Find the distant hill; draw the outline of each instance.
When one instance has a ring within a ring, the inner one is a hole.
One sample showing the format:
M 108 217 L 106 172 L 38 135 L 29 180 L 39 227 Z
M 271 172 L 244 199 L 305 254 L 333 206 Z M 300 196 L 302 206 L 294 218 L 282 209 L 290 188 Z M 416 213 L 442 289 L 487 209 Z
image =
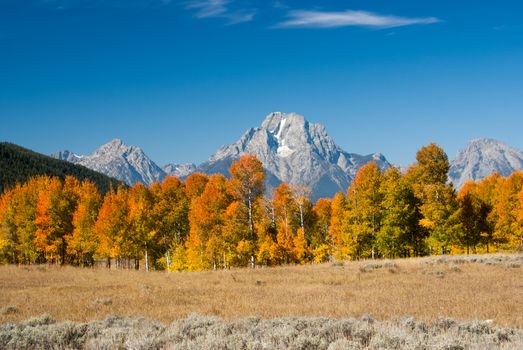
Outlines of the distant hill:
M 35 176 L 42 175 L 56 176 L 63 179 L 67 176 L 72 176 L 82 180 L 88 179 L 97 185 L 101 193 L 105 194 L 110 189 L 111 185 L 115 188 L 119 186 L 122 182 L 82 166 L 73 164 L 69 162 L 52 158 L 32 151 L 14 144 L 5 142 L 0 142 L 0 194 L 5 189 L 24 182 Z

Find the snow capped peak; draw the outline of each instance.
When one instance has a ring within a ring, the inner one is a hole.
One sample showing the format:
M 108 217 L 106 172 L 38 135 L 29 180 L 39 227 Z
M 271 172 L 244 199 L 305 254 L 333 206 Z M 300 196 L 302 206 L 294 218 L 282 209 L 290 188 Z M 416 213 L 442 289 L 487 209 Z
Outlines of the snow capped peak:
M 198 167 L 198 171 L 209 173 L 221 173 L 227 176 L 229 165 L 243 154 L 253 153 L 261 160 L 267 172 L 268 184 L 267 188 L 269 192 L 282 181 L 292 184 L 303 184 L 311 187 L 315 197 L 330 196 L 340 190 L 345 190 L 359 167 L 376 158 L 380 167 L 384 168 L 390 165 L 382 156 L 369 155 L 365 156 L 346 153 L 341 149 L 327 133 L 323 125 L 308 122 L 303 116 L 296 113 L 273 112 L 266 116 L 260 127 L 252 128 L 245 132 L 239 140 L 231 145 L 220 148 L 209 160 Z

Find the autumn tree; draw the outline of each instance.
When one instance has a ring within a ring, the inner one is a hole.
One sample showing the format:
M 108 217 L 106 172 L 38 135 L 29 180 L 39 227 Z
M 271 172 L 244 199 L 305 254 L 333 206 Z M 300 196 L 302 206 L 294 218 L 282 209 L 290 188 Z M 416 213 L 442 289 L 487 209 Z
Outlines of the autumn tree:
M 522 251 L 523 249 L 523 188 L 522 188 L 518 195 L 519 202 L 519 206 L 517 206 L 515 210 L 516 214 L 515 213 L 516 219 L 516 227 L 518 228 L 516 232 L 519 237 L 519 246 L 517 247 L 518 251 Z
M 274 207 L 272 201 L 264 197 L 260 197 L 256 203 L 255 208 L 255 215 L 257 218 L 255 225 L 255 229 L 257 233 L 257 250 L 256 259 L 258 264 L 268 266 L 276 262 L 276 258 L 278 249 L 276 240 L 277 232 L 276 220 Z
M 262 163 L 257 158 L 255 155 L 245 155 L 241 157 L 239 161 L 233 162 L 229 170 L 231 177 L 229 183 L 231 192 L 235 195 L 236 199 L 240 201 L 247 209 L 247 216 L 249 231 L 249 238 L 253 248 L 256 240 L 256 236 L 254 226 L 254 205 L 256 201 L 264 193 L 265 175 Z M 254 250 L 251 253 L 251 267 L 254 268 L 255 264 Z
M 74 262 L 83 266 L 92 266 L 94 263 L 94 255 L 98 247 L 99 242 L 94 228 L 100 207 L 102 203 L 102 199 L 95 184 L 89 181 L 83 181 L 78 189 L 78 204 L 72 218 L 73 228 L 72 234 L 66 237 L 67 245 L 67 252 L 71 255 Z
M 213 268 L 217 268 L 223 255 L 223 237 L 226 211 L 232 200 L 227 190 L 227 181 L 223 175 L 216 174 L 210 177 L 201 195 L 192 200 L 189 215 L 190 227 L 190 231 L 188 239 L 186 243 L 187 251 L 188 266 L 190 270 L 199 270 Z M 222 266 L 226 263 L 222 260 Z
M 407 177 L 403 175 L 399 169 L 395 167 L 389 167 L 384 174 L 380 189 L 382 196 L 381 206 L 383 211 L 381 226 L 376 238 L 376 243 L 383 256 L 391 258 L 401 256 L 420 256 L 423 252 L 423 245 L 427 232 L 419 223 L 422 217 L 419 207 L 420 203 L 416 197 L 411 183 Z
M 291 186 L 292 196 L 295 202 L 296 206 L 298 210 L 297 214 L 299 215 L 299 224 L 304 233 L 304 235 L 308 235 L 310 241 L 311 233 L 305 233 L 309 230 L 306 230 L 306 221 L 310 221 L 312 206 L 311 200 L 312 196 L 312 190 L 310 187 L 302 185 L 295 185 Z
M 408 169 L 407 176 L 413 180 L 416 197 L 421 201 L 420 209 L 423 216 L 419 223 L 429 231 L 429 249 L 433 246 L 441 248 L 442 255 L 446 253 L 449 246 L 455 242 L 457 234 L 459 230 L 458 207 L 454 190 L 451 184 L 446 183 L 448 182 L 447 174 L 450 166 L 447 155 L 441 147 L 434 143 L 432 143 L 421 148 L 416 154 L 417 164 Z
M 517 249 L 521 244 L 523 230 L 518 219 L 518 215 L 520 204 L 519 194 L 523 187 L 523 170 L 512 174 L 507 178 L 499 188 L 497 200 L 493 209 L 495 217 L 495 233 L 494 231 L 495 240 L 499 248 L 511 250 Z
M 482 234 L 481 244 L 486 248 L 486 252 L 489 253 L 491 246 L 495 245 L 499 242 L 503 241 L 504 239 L 503 235 L 498 238 L 495 234 L 495 230 L 497 219 L 498 219 L 497 212 L 494 210 L 498 203 L 502 187 L 506 179 L 498 173 L 494 173 L 475 184 L 475 194 L 482 203 L 486 204 L 489 213 L 487 217 L 486 230 Z
M 255 248 L 254 243 L 250 240 L 248 221 L 244 219 L 248 216 L 247 207 L 243 205 L 240 201 L 233 201 L 226 209 L 224 218 L 225 222 L 222 235 L 221 237 L 214 237 L 215 243 L 220 248 L 224 255 L 225 267 L 232 266 L 249 266 L 251 256 Z
M 188 176 L 185 180 L 185 188 L 187 197 L 191 200 L 194 198 L 198 197 L 202 194 L 209 179 L 208 175 L 201 173 L 197 172 Z
M 278 250 L 274 252 L 274 258 L 280 262 L 289 263 L 293 261 L 293 250 L 294 232 L 298 229 L 293 223 L 294 212 L 297 213 L 296 206 L 291 187 L 283 181 L 274 191 L 273 204 L 277 229 L 277 238 Z
M 12 223 L 15 229 L 13 238 L 16 240 L 17 251 L 19 255 L 17 259 L 18 262 L 27 264 L 39 262 L 45 262 L 42 260 L 38 260 L 39 254 L 35 242 L 35 235 L 38 228 L 36 224 L 37 209 L 37 205 L 40 192 L 47 188 L 51 178 L 44 176 L 40 176 L 32 179 L 23 185 L 15 186 L 11 205 Z
M 335 194 L 331 203 L 331 217 L 329 225 L 329 239 L 326 241 L 331 244 L 331 250 L 333 255 L 336 259 L 341 260 L 346 258 L 348 254 L 346 251 L 344 243 L 343 227 L 343 223 L 345 215 L 346 209 L 346 200 L 345 196 L 341 191 Z
M 121 257 L 125 252 L 124 241 L 129 229 L 128 215 L 129 211 L 128 200 L 128 192 L 124 187 L 120 187 L 116 190 L 110 190 L 105 196 L 96 221 L 94 229 L 99 243 L 96 254 L 107 259 L 107 267 L 110 268 L 112 259 L 116 257 L 116 268 L 122 268 Z
M 314 226 L 312 232 L 310 245 L 312 250 L 313 257 L 315 262 L 323 262 L 327 261 L 332 253 L 332 249 L 331 248 L 333 244 L 329 229 L 331 220 L 332 207 L 332 203 L 331 199 L 325 198 L 320 198 L 315 204 L 312 209 L 314 220 Z
M 380 190 L 383 174 L 374 161 L 360 168 L 347 192 L 347 212 L 346 210 L 343 226 L 344 244 L 349 255 L 354 258 L 376 257 L 376 236 L 381 228 L 381 222 L 383 217 L 382 204 L 383 195 Z
M 184 244 L 189 230 L 189 200 L 186 193 L 186 187 L 177 177 L 167 176 L 161 184 L 157 183 L 153 184 L 150 189 L 153 196 L 153 203 L 152 214 L 156 232 L 155 243 L 158 255 L 164 257 L 167 271 L 171 270 L 171 256 L 173 250 L 179 251 Z
M 141 183 L 137 183 L 130 189 L 128 199 L 129 211 L 128 215 L 129 229 L 125 236 L 123 241 L 124 247 L 124 251 L 129 258 L 134 256 L 135 260 L 135 268 L 138 269 L 138 263 L 142 251 L 143 253 L 145 265 L 145 270 L 148 271 L 150 266 L 149 259 L 150 254 L 153 252 L 154 244 L 157 238 L 158 228 L 155 224 L 153 213 L 153 196 L 147 187 Z
M 14 218 L 15 216 L 15 204 L 14 200 L 16 188 L 6 190 L 0 197 L 0 254 L 1 260 L 8 263 L 15 264 L 18 262 L 19 255 L 17 227 L 16 227 Z
M 48 261 L 65 264 L 67 248 L 67 237 L 71 235 L 73 231 L 73 227 L 72 218 L 75 211 L 78 199 L 78 193 L 79 181 L 72 177 L 67 177 L 63 184 L 59 178 L 51 178 L 46 188 L 39 192 L 37 208 L 37 214 L 35 220 L 37 228 L 35 235 L 35 245 L 39 251 L 42 258 Z
M 476 247 L 482 242 L 482 233 L 489 231 L 488 218 L 490 210 L 488 204 L 484 202 L 478 194 L 478 184 L 468 180 L 460 190 L 457 196 L 459 207 L 459 217 L 461 224 L 461 229 L 458 235 L 458 243 L 465 248 L 468 255 L 471 247 L 476 253 Z

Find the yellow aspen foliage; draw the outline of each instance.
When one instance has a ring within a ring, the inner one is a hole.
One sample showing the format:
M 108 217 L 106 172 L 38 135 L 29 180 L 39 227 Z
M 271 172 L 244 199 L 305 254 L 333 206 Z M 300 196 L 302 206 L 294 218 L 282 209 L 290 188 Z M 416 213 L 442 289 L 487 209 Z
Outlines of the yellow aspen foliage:
M 94 228 L 99 243 L 96 254 L 101 257 L 107 258 L 109 268 L 111 265 L 111 259 L 123 256 L 123 252 L 122 245 L 129 227 L 128 220 L 128 191 L 121 186 L 116 190 L 109 191 L 105 196 L 96 221 Z
M 300 227 L 297 231 L 295 236 L 293 240 L 293 249 L 292 249 L 295 260 L 297 263 L 302 264 L 306 262 L 308 257 L 308 253 L 309 253 L 307 241 L 305 238 L 305 234 L 304 229 Z
M 216 240 L 223 237 L 225 222 L 225 216 L 227 208 L 232 200 L 231 196 L 227 193 L 227 181 L 223 175 L 213 175 L 209 179 L 200 197 L 193 198 L 189 215 L 190 227 L 189 237 L 186 244 L 189 269 L 194 270 L 209 269 L 217 265 L 219 258 L 223 255 L 213 249 L 207 247 L 210 241 L 211 246 L 217 248 Z
M 313 257 L 313 261 L 316 263 L 321 263 L 329 261 L 329 260 L 331 256 L 331 250 L 329 245 L 327 244 L 322 244 L 313 249 L 312 253 Z
M 265 183 L 265 173 L 262 164 L 255 155 L 242 155 L 238 161 L 233 162 L 229 170 L 231 177 L 228 183 L 229 189 L 236 199 L 246 207 L 247 211 L 247 216 L 246 220 L 249 228 L 249 237 L 251 250 L 250 261 L 251 267 L 254 268 L 255 264 L 255 249 L 256 239 L 254 211 L 254 207 L 257 200 L 263 195 Z
M 331 218 L 331 212 L 332 200 L 328 198 L 320 198 L 314 205 L 312 208 L 312 212 L 314 217 L 314 226 L 313 231 L 311 235 L 311 247 L 316 247 L 323 244 L 331 239 L 329 233 L 329 229 Z
M 78 190 L 79 195 L 78 204 L 72 218 L 73 224 L 73 231 L 71 235 L 67 237 L 67 251 L 72 257 L 73 261 L 84 266 L 91 266 L 94 262 L 94 255 L 98 247 L 98 238 L 95 232 L 94 228 L 102 201 L 101 196 L 93 182 L 85 181 L 80 186 Z
M 523 187 L 523 170 L 512 174 L 505 180 L 499 190 L 496 204 L 494 208 L 495 222 L 494 240 L 499 249 L 506 250 L 514 250 L 519 248 L 521 244 L 521 226 L 517 220 L 520 203 L 519 194 Z
M 169 268 L 172 271 L 183 271 L 188 269 L 189 267 L 188 261 L 187 252 L 183 244 L 179 244 L 174 247 L 172 254 L 172 261 Z
M 196 172 L 188 176 L 185 182 L 185 186 L 187 197 L 191 199 L 198 197 L 202 194 L 208 181 L 209 181 L 209 177 L 205 174 Z
M 327 240 L 327 244 L 331 243 L 331 248 L 334 258 L 338 260 L 342 260 L 346 258 L 346 256 L 343 251 L 343 222 L 345 214 L 346 208 L 346 198 L 342 192 L 338 192 L 334 197 L 331 204 L 331 217 L 329 227 L 329 239 Z
M 342 250 L 346 256 L 353 258 L 373 258 L 377 256 L 376 245 L 376 237 L 381 228 L 381 222 L 383 217 L 382 204 L 383 193 L 380 191 L 383 175 L 374 161 L 360 168 L 347 192 L 347 210 L 345 214 L 343 225 L 342 244 Z

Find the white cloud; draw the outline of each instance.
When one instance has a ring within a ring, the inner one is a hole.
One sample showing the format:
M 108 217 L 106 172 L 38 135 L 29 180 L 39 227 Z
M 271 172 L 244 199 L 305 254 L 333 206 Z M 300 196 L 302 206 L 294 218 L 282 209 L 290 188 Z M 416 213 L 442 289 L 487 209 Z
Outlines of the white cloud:
M 351 26 L 361 26 L 379 28 L 387 28 L 404 26 L 418 24 L 428 24 L 440 22 L 441 20 L 435 17 L 415 18 L 403 17 L 387 15 L 382 15 L 365 11 L 358 11 L 350 10 L 339 12 L 307 11 L 308 10 L 295 10 L 288 12 L 289 19 L 276 25 L 276 27 L 281 28 L 301 27 L 304 28 L 329 28 Z
M 197 11 L 195 15 L 198 18 L 223 18 L 228 20 L 228 24 L 235 24 L 252 21 L 252 20 L 256 13 L 256 10 L 245 10 L 231 11 L 228 6 L 230 2 L 229 0 L 198 0 L 190 2 L 187 6 L 188 9 L 196 9 Z
M 203 1 L 194 1 L 188 4 L 187 7 L 189 9 L 197 9 L 196 17 L 200 18 L 215 17 L 223 15 L 228 11 L 226 5 L 230 2 L 226 0 L 205 0 Z

